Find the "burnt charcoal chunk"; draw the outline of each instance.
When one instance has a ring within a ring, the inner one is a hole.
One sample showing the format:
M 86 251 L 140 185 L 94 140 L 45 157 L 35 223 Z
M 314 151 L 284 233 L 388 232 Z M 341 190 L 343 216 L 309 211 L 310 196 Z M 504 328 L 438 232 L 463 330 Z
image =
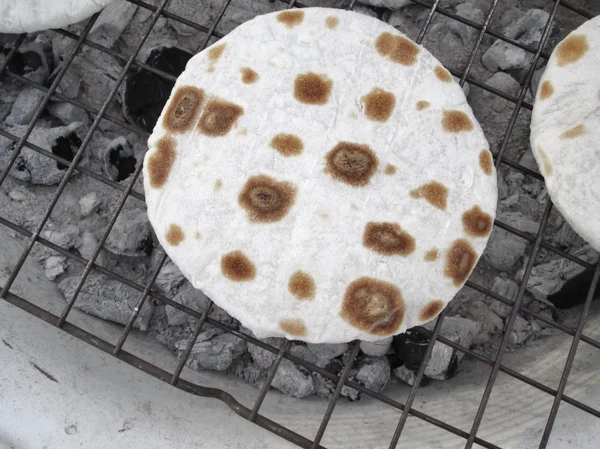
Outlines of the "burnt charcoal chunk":
M 418 370 L 423 359 L 430 339 L 411 329 L 404 333 L 396 336 L 393 341 L 393 345 L 396 355 L 399 360 L 404 362 L 405 367 L 410 370 Z
M 137 68 L 125 79 L 123 95 L 123 114 L 128 121 L 139 126 L 147 131 L 151 132 L 159 117 L 164 106 L 169 98 L 174 82 L 165 79 L 147 70 Z M 145 63 L 156 69 L 177 77 L 182 73 L 188 60 L 194 55 L 183 50 L 173 47 L 163 47 L 152 50 Z
M 123 137 L 116 138 L 109 145 L 104 156 L 105 168 L 108 175 L 112 180 L 119 182 L 128 178 L 135 170 L 137 160 L 135 158 L 131 144 Z
M 548 300 L 558 309 L 568 309 L 583 303 L 585 302 L 593 277 L 593 270 L 589 269 L 567 281 L 561 289 L 557 292 L 548 296 Z M 600 282 L 596 287 L 594 298 L 600 297 Z
M 73 132 L 65 136 L 61 136 L 56 139 L 55 144 L 51 148 L 52 153 L 60 157 L 69 161 L 72 161 L 77 150 L 81 144 L 81 140 L 80 139 L 75 132 Z M 57 168 L 61 170 L 65 170 L 69 167 L 63 164 L 64 163 L 57 162 Z
M 15 53 L 15 54 L 9 63 L 9 70 L 19 75 L 23 75 L 26 73 L 31 72 L 36 70 L 43 65 L 43 61 L 41 55 L 34 51 L 30 50 L 28 51 Z

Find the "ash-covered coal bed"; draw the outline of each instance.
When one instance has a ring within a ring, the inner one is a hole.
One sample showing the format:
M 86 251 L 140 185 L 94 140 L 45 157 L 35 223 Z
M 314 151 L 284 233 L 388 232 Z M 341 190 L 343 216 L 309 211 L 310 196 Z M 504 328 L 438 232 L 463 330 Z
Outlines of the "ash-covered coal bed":
M 178 76 L 206 38 L 205 33 L 174 20 L 160 16 L 136 60 L 149 68 L 132 66 L 78 164 L 86 173 L 75 170 L 40 236 L 87 260 L 93 255 L 123 191 L 144 159 L 147 139 Z M 100 15 L 88 39 L 110 51 L 105 53 L 85 43 L 75 57 L 28 139 L 35 149 L 24 146 L 0 189 L 0 208 L 5 219 L 34 232 L 91 124 L 145 30 L 152 12 L 122 0 L 110 4 Z M 526 239 L 495 226 L 488 247 L 469 280 L 511 300 L 516 297 L 534 239 L 538 231 L 548 196 L 542 178 L 501 163 L 498 173 L 499 197 L 497 220 L 533 238 Z M 54 31 L 28 34 L 0 77 L 0 129 L 19 139 L 24 134 L 47 90 L 76 44 L 72 38 Z M 145 286 L 163 255 L 147 219 L 140 177 L 100 252 L 95 264 Z M 542 247 L 537 257 L 525 293 L 522 306 L 551 322 L 563 323 L 583 301 L 592 272 Z M 378 393 L 396 382 L 413 384 L 434 326 L 434 322 L 379 343 L 364 343 L 350 371 L 350 379 Z M 464 287 L 450 304 L 439 335 L 493 359 L 513 308 L 472 288 Z M 234 375 L 260 388 L 276 355 L 206 323 L 192 348 L 187 364 L 193 370 L 217 370 Z M 524 86 L 527 90 L 524 102 L 531 104 L 546 63 L 542 57 L 528 86 L 523 84 L 534 55 L 486 34 L 468 76 L 509 97 L 516 98 Z M 140 292 L 93 269 L 74 304 L 77 310 L 125 326 L 140 297 Z M 183 354 L 198 320 L 177 309 L 148 299 L 133 326 L 166 346 L 177 358 Z M 453 73 L 462 73 L 478 37 L 478 30 L 436 13 L 422 43 Z M 550 14 L 545 1 L 508 0 L 499 3 L 489 28 L 535 49 Z M 496 156 L 500 148 L 516 105 L 496 94 L 466 83 L 463 90 Z M 354 11 L 382 19 L 415 40 L 430 10 L 405 0 L 358 0 Z M 333 381 L 284 359 L 274 377 L 273 387 L 294 397 L 331 397 L 336 387 Z M 68 300 L 75 290 L 84 266 L 38 243 L 31 255 Z M 179 270 L 167 259 L 156 280 L 154 289 L 176 302 L 201 313 L 209 307 L 210 300 L 189 284 Z M 554 208 L 544 235 L 544 241 L 593 265 L 599 254 L 589 247 Z M 293 341 L 288 353 L 339 375 L 349 354 L 349 344 L 306 344 Z M 266 0 L 233 0 L 215 30 L 223 35 L 258 14 L 286 9 L 285 2 Z M 421 386 L 460 375 L 466 355 L 436 341 Z M 539 174 L 529 143 L 530 110 L 521 109 L 503 158 Z M 509 350 L 517 351 L 529 342 L 559 332 L 545 322 L 520 311 L 509 337 Z M 218 0 L 172 0 L 167 10 L 209 28 L 222 8 Z M 438 6 L 481 25 L 492 0 L 441 0 Z M 545 51 L 549 51 L 584 19 L 559 8 Z M 5 170 L 15 146 L 15 140 L 0 134 L 0 169 Z M 217 306 L 212 306 L 209 317 L 248 333 L 238 322 Z M 0 66 L 4 61 L 18 36 L 0 35 Z M 577 6 L 600 15 L 600 5 L 594 0 L 576 0 Z M 350 401 L 360 400 L 360 392 L 345 386 L 340 393 Z M 307 6 L 342 6 L 343 0 L 308 1 Z M 22 235 L 4 226 L 0 232 L 25 242 Z M 67 27 L 68 32 L 80 34 L 85 26 L 85 22 Z M 280 348 L 285 340 L 271 337 L 266 342 Z M 98 181 L 89 172 L 107 179 L 111 184 Z M 147 68 L 167 73 L 166 78 Z

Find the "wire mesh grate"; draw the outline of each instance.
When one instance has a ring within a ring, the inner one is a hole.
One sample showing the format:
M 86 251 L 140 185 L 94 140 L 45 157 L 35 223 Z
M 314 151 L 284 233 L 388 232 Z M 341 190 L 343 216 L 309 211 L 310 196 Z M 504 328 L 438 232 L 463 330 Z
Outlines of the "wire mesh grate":
M 390 440 L 389 447 L 394 449 L 401 439 L 409 416 L 428 423 L 463 439 L 465 449 L 476 445 L 492 449 L 499 449 L 496 445 L 477 436 L 486 409 L 499 372 L 551 396 L 552 404 L 538 448 L 545 449 L 562 401 L 599 419 L 600 411 L 565 394 L 568 378 L 581 340 L 599 350 L 600 342 L 582 333 L 600 275 L 600 262 L 593 265 L 543 239 L 553 204 L 547 198 L 537 234 L 531 235 L 497 219 L 493 225 L 532 244 L 517 295 L 514 299 L 508 298 L 470 280 L 466 283 L 467 287 L 511 307 L 511 312 L 495 357 L 489 358 L 439 335 L 446 312 L 439 315 L 432 331 L 418 327 L 419 332 L 430 339 L 415 382 L 404 403 L 369 389 L 349 379 L 349 371 L 360 349 L 356 341 L 341 372 L 336 374 L 291 354 L 289 341 L 278 348 L 239 331 L 234 325 L 220 322 L 209 316 L 212 304 L 202 314 L 156 291 L 154 284 L 167 259 L 166 254 L 157 260 L 149 280 L 145 285 L 98 264 L 96 260 L 127 199 L 144 202 L 144 195 L 133 189 L 143 164 L 138 165 L 125 186 L 103 175 L 78 165 L 101 122 L 106 121 L 144 138 L 150 136 L 147 131 L 107 111 L 131 67 L 144 69 L 168 81 L 174 81 L 176 77 L 138 61 L 138 55 L 159 19 L 166 18 L 206 33 L 196 51 L 202 51 L 212 39 L 224 37 L 217 28 L 232 0 L 224 0 L 213 21 L 206 27 L 171 12 L 168 8 L 169 0 L 161 0 L 158 7 L 140 0 L 126 0 L 150 12 L 151 18 L 132 54 L 127 56 L 90 40 L 88 36 L 99 14 L 89 19 L 80 35 L 61 29 L 52 32 L 73 40 L 75 44 L 61 65 L 49 88 L 10 70 L 9 63 L 25 40 L 25 34 L 17 37 L 0 68 L 0 75 L 9 77 L 43 92 L 44 96 L 23 136 L 19 137 L 0 128 L 0 134 L 16 143 L 9 162 L 0 175 L 0 185 L 4 182 L 22 149 L 27 148 L 63 164 L 68 167 L 41 221 L 32 232 L 10 220 L 0 213 L 0 223 L 25 237 L 28 243 L 2 289 L 0 297 L 45 321 L 157 378 L 195 395 L 219 399 L 241 416 L 301 447 L 319 449 L 344 385 L 402 412 Z M 540 59 L 548 59 L 550 54 L 543 50 L 556 14 L 561 7 L 590 20 L 592 14 L 563 0 L 552 0 L 551 12 L 538 48 L 533 48 L 491 29 L 490 24 L 500 0 L 493 0 L 483 23 L 476 23 L 439 6 L 440 1 L 410 0 L 416 4 L 429 9 L 417 39 L 418 44 L 426 37 L 434 17 L 439 14 L 476 30 L 477 37 L 464 70 L 449 67 L 450 72 L 460 79 L 461 87 L 466 82 L 515 105 L 500 147 L 494 156 L 496 167 L 506 166 L 534 179 L 544 180 L 539 174 L 505 156 L 520 110 L 532 110 L 532 104 L 525 100 L 528 85 Z M 182 371 L 191 353 L 193 346 L 206 323 L 240 338 L 277 356 L 251 408 L 245 407 L 226 391 L 196 384 L 181 378 Z M 470 430 L 460 429 L 413 407 L 427 363 L 431 355 L 435 342 L 440 342 L 492 368 Z M 71 176 L 75 172 L 108 186 L 120 194 L 119 200 L 106 228 L 91 257 L 87 259 L 42 237 L 42 231 L 61 196 Z M 337 386 L 314 437 L 303 436 L 260 414 L 260 410 L 277 370 L 284 359 L 333 381 Z M 560 324 L 524 306 L 523 299 L 533 264 L 542 248 L 594 272 L 581 315 L 575 328 Z M 573 337 L 557 389 L 552 388 L 507 366 L 502 363 L 510 333 L 519 311 Z M 124 345 L 145 302 L 150 300 L 165 304 L 185 313 L 197 320 L 192 336 L 173 370 L 167 371 L 124 350 Z M 86 279 L 92 271 L 105 275 L 139 292 L 139 300 L 117 342 L 112 344 L 69 322 L 68 317 Z M 59 316 L 48 311 L 11 292 L 11 288 L 36 242 L 83 266 L 84 270 L 75 291 Z M 84 45 L 119 59 L 124 65 L 108 96 L 99 108 L 57 92 L 58 86 L 76 56 Z M 27 141 L 49 100 L 65 101 L 91 114 L 94 119 L 72 162 Z M 509 95 L 476 79 L 470 74 L 477 53 L 485 37 L 500 39 L 533 55 L 525 80 L 518 96 Z M 301 8 L 305 6 L 292 0 L 281 6 Z M 344 7 L 352 9 L 355 3 L 347 0 Z

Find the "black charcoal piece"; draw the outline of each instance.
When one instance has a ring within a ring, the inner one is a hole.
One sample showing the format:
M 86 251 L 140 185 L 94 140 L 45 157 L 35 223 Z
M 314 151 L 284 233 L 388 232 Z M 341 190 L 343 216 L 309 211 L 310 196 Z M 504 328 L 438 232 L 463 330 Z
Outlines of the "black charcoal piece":
M 137 160 L 135 158 L 132 145 L 123 137 L 119 137 L 110 142 L 104 154 L 104 160 L 106 172 L 111 179 L 118 182 L 125 180 L 134 172 Z
M 51 148 L 52 153 L 60 157 L 69 161 L 73 160 L 74 156 L 82 142 L 78 136 L 74 131 L 69 134 L 64 136 L 60 136 L 56 139 L 55 143 Z M 56 162 L 58 170 L 65 170 L 69 167 L 59 162 Z
M 557 292 L 548 296 L 548 300 L 558 309 L 567 309 L 584 303 L 591 285 L 594 273 L 592 269 L 588 269 L 567 281 L 561 289 Z M 600 297 L 600 282 L 596 287 L 594 298 Z
M 125 80 L 123 94 L 123 116 L 131 123 L 151 132 L 158 119 L 175 83 L 165 79 L 147 70 L 139 69 L 129 75 Z M 182 73 L 188 61 L 193 55 L 175 47 L 162 47 L 153 50 L 146 60 L 146 64 L 156 69 L 177 77 Z
M 423 359 L 430 339 L 414 330 L 410 329 L 405 332 L 405 333 L 395 336 L 392 345 L 399 360 L 403 361 L 405 368 L 417 371 Z

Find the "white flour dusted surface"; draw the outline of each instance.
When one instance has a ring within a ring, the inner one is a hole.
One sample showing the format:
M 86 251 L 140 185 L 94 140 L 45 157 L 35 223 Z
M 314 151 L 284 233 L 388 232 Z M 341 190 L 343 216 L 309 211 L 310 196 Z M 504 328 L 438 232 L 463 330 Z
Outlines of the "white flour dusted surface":
M 26 33 L 61 27 L 81 21 L 97 12 L 113 0 L 0 0 L 0 33 Z
M 600 17 L 596 17 L 569 34 L 554 50 L 539 85 L 531 122 L 531 146 L 553 202 L 576 232 L 594 248 L 600 251 L 600 79 L 598 72 L 600 65 Z
M 148 215 L 161 244 L 190 281 L 260 337 L 281 336 L 313 342 L 344 342 L 356 339 L 377 341 L 434 318 L 464 283 L 486 246 L 496 209 L 496 176 L 486 140 L 459 86 L 433 56 L 388 25 L 367 16 L 340 10 L 310 8 L 264 15 L 242 25 L 214 45 L 191 59 L 180 77 L 149 141 L 149 150 L 145 158 L 144 177 Z

